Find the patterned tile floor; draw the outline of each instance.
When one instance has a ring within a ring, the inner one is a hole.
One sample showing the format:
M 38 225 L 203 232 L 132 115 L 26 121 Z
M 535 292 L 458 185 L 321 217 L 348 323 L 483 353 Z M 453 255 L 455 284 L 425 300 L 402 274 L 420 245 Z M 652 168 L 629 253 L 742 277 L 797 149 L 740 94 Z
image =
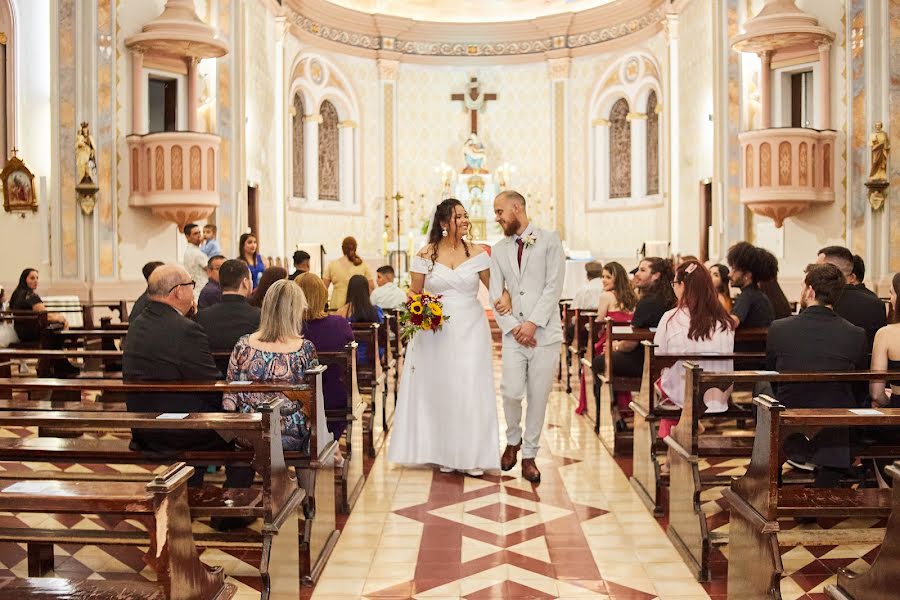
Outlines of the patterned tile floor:
M 632 491 L 626 476 L 631 471 L 630 459 L 612 460 L 593 433 L 590 420 L 573 415 L 574 400 L 562 392 L 553 392 L 538 462 L 544 481 L 536 487 L 521 479 L 518 467 L 507 474 L 493 473 L 477 479 L 425 468 L 403 468 L 388 464 L 383 450 L 373 462 L 367 461 L 368 480 L 352 515 L 342 524 L 342 536 L 316 588 L 302 588 L 300 600 L 377 599 L 484 599 L 604 598 L 613 600 L 722 599 L 726 598 L 727 546 L 712 552 L 712 582 L 698 585 L 664 534 L 665 518 L 655 521 Z M 782 550 L 787 575 L 782 584 L 783 600 L 824 600 L 823 589 L 841 566 L 864 570 L 878 552 L 877 540 L 864 543 L 787 547 Z M 142 562 L 142 548 L 57 546 L 56 547 L 56 575 L 71 578 L 116 579 L 140 574 L 151 579 L 154 573 Z M 203 561 L 222 566 L 238 589 L 237 600 L 259 599 L 258 552 L 209 549 L 202 553 Z M 137 522 L 66 515 L 14 515 L 0 512 L 0 527 L 25 525 L 91 529 L 141 527 Z M 29 470 L 103 471 L 147 472 L 143 467 L 0 463 L 5 477 Z M 0 576 L 25 577 L 27 565 L 23 544 L 0 543 Z M 718 488 L 703 492 L 702 500 L 712 531 L 727 532 L 729 513 Z M 884 526 L 883 522 L 856 519 L 799 526 L 785 521 L 784 529 L 848 529 Z M 704 464 L 711 472 L 739 475 L 747 461 L 731 459 Z M 0 437 L 34 435 L 30 429 L 0 429 Z M 196 531 L 207 527 L 196 522 Z

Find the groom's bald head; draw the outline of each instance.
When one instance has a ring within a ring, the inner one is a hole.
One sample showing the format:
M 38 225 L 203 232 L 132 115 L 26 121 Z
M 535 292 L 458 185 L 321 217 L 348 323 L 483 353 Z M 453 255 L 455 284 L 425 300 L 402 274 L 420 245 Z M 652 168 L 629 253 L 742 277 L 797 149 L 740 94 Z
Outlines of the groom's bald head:
M 507 190 L 497 195 L 494 200 L 494 206 L 495 220 L 501 227 L 507 236 L 521 234 L 529 224 L 525 206 L 526 205 L 525 198 L 518 192 L 511 190 Z
M 522 194 L 516 191 L 512 190 L 506 190 L 497 195 L 496 198 L 501 198 L 509 201 L 519 206 L 523 212 L 525 211 L 526 205 L 526 200 Z

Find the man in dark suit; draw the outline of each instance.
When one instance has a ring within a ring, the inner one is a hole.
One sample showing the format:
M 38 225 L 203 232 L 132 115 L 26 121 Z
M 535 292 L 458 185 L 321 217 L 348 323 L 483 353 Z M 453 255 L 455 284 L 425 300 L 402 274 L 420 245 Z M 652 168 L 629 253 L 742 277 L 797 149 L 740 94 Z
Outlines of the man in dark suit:
M 258 330 L 260 321 L 260 309 L 248 304 L 247 299 L 252 290 L 251 275 L 247 265 L 243 260 L 231 259 L 223 262 L 218 271 L 219 281 L 222 288 L 222 298 L 221 302 L 199 311 L 194 319 L 202 326 L 208 337 L 211 352 L 231 352 L 240 337 Z M 214 361 L 224 377 L 227 370 L 228 358 L 218 358 Z
M 798 315 L 775 321 L 769 327 L 767 341 L 767 368 L 781 372 L 798 371 L 845 371 L 865 368 L 868 349 L 865 331 L 840 317 L 832 307 L 845 289 L 845 277 L 836 266 L 829 264 L 818 264 L 807 267 L 801 295 L 801 306 L 805 309 Z M 842 475 L 851 464 L 849 433 L 848 428 L 823 430 L 808 443 L 805 438 L 790 437 L 785 445 L 785 451 L 790 456 L 808 459 L 816 466 L 815 487 L 836 487 Z M 788 408 L 852 408 L 857 406 L 852 386 L 846 383 L 823 382 L 782 384 L 777 387 L 777 399 Z
M 849 249 L 839 246 L 830 246 L 820 249 L 817 258 L 817 263 L 822 264 L 826 263 L 836 266 L 843 274 L 847 284 L 843 292 L 834 304 L 834 311 L 849 322 L 864 329 L 867 336 L 867 355 L 871 354 L 872 347 L 875 335 L 879 329 L 887 324 L 886 312 L 883 302 L 862 283 L 865 271 L 865 267 L 861 257 L 855 257 Z
M 131 324 L 123 346 L 123 380 L 128 381 L 197 381 L 221 379 L 221 375 L 213 359 L 205 331 L 199 324 L 187 317 L 195 311 L 194 294 L 196 283 L 181 265 L 163 265 L 154 270 L 148 281 L 149 306 Z M 188 450 L 230 450 L 234 447 L 214 431 L 202 430 L 182 431 L 132 429 L 132 444 L 145 451 L 164 454 Z M 139 392 L 126 394 L 126 405 L 129 411 L 160 413 L 222 412 L 222 399 L 219 393 L 166 393 Z M 245 488 L 252 484 L 254 472 L 251 468 L 227 466 L 224 488 Z M 211 523 L 214 528 L 225 530 L 246 525 L 253 518 L 215 518 Z M 204 470 L 197 467 L 188 485 L 202 485 Z

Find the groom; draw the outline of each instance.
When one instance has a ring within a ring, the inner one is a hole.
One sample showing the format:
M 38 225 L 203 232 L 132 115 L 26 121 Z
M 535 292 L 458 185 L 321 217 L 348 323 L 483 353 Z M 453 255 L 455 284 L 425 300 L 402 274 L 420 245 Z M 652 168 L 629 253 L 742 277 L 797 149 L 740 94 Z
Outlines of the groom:
M 507 429 L 507 445 L 501 459 L 501 470 L 508 471 L 515 466 L 520 446 L 522 450 L 522 476 L 535 484 L 541 480 L 535 461 L 545 417 L 547 401 L 558 367 L 560 345 L 563 339 L 558 307 L 563 285 L 565 262 L 562 245 L 556 232 L 535 228 L 527 217 L 525 197 L 514 191 L 503 191 L 494 200 L 495 219 L 507 236 L 492 248 L 490 279 L 490 296 L 497 309 L 496 320 L 503 333 L 502 344 L 502 392 Z M 527 396 L 524 437 L 522 429 L 522 400 Z M 511 306 L 500 298 L 505 288 L 511 299 Z

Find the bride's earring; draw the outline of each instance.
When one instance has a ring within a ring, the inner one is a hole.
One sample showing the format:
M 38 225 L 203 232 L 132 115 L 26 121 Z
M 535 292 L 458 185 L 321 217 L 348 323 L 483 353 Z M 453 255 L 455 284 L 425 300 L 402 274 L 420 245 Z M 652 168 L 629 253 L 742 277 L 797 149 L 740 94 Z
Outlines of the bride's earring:
M 441 229 L 442 233 L 441 232 L 442 237 L 447 237 L 448 235 L 448 230 L 446 227 L 442 227 Z

